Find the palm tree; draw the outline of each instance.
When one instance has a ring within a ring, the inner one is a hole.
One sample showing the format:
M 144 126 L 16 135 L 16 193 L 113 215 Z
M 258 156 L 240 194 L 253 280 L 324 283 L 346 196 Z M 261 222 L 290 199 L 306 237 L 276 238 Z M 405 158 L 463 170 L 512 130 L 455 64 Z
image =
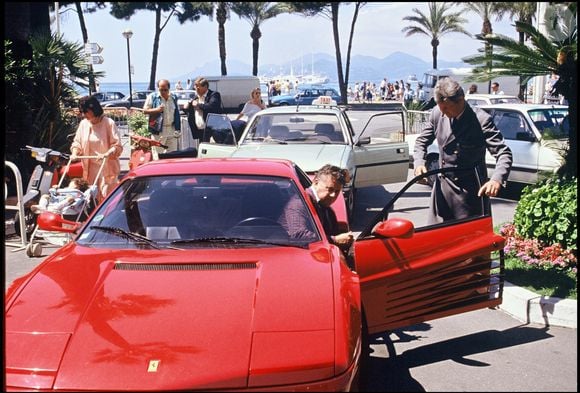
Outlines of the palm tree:
M 203 15 L 211 16 L 213 12 L 213 4 L 209 2 L 184 2 L 180 3 L 168 2 L 146 2 L 142 3 L 134 2 L 112 2 L 110 14 L 119 19 L 128 19 L 139 10 L 147 10 L 155 12 L 155 32 L 154 37 L 150 79 L 148 88 L 151 90 L 155 89 L 157 63 L 160 37 L 162 31 L 166 26 L 171 18 L 175 16 L 182 25 L 187 21 L 198 21 Z M 169 13 L 166 17 L 164 13 Z
M 332 24 L 334 42 L 335 46 L 335 52 L 337 67 L 337 73 L 341 98 L 342 103 L 346 104 L 348 100 L 347 88 L 348 86 L 352 45 L 354 34 L 354 30 L 360 9 L 367 3 L 365 2 L 355 2 L 353 17 L 352 17 L 348 44 L 347 48 L 346 63 L 345 69 L 343 74 L 342 57 L 340 45 L 338 19 L 341 2 L 318 3 L 296 2 L 289 3 L 292 8 L 292 12 L 300 13 L 308 17 L 316 16 L 320 15 L 331 20 Z
M 220 58 L 221 68 L 221 75 L 223 76 L 227 75 L 226 58 L 225 31 L 225 24 L 230 15 L 229 11 L 231 6 L 231 2 L 218 2 L 216 10 L 216 17 L 218 24 L 218 41 Z
M 481 35 L 485 36 L 493 33 L 492 22 L 491 24 L 490 18 L 493 14 L 497 14 L 496 7 L 496 3 L 492 2 L 462 2 L 456 4 L 462 5 L 464 10 L 468 12 L 474 12 L 482 18 L 483 22 L 482 26 Z M 487 43 L 485 45 L 485 53 L 492 53 L 493 49 L 492 46 Z M 488 81 L 488 93 L 492 92 L 491 91 L 491 80 Z M 500 20 L 501 18 L 498 13 L 498 16 L 496 20 Z M 487 66 L 491 67 L 491 63 Z
M 432 53 L 433 61 L 433 69 L 437 69 L 437 55 L 441 37 L 446 34 L 455 32 L 472 36 L 461 26 L 468 21 L 460 15 L 462 13 L 445 13 L 452 7 L 451 3 L 446 3 L 428 2 L 429 14 L 428 16 L 415 8 L 413 10 L 418 16 L 409 16 L 403 17 L 403 20 L 415 23 L 415 25 L 406 26 L 401 31 L 406 33 L 406 37 L 416 34 L 423 34 L 431 38 Z
M 533 25 L 522 22 L 516 22 L 516 28 L 530 37 L 530 46 L 526 45 L 508 37 L 500 35 L 476 36 L 480 40 L 495 47 L 497 52 L 469 56 L 461 59 L 465 62 L 474 65 L 474 81 L 485 81 L 498 76 L 518 74 L 523 78 L 526 83 L 533 77 L 544 76 L 553 72 L 559 76 L 559 81 L 556 85 L 556 93 L 561 94 L 566 98 L 569 104 L 570 127 L 569 138 L 569 148 L 566 153 L 565 163 L 560 172 L 561 176 L 577 176 L 577 170 L 577 28 L 574 22 L 574 27 L 565 34 L 558 37 L 542 34 Z M 574 3 L 569 3 L 568 11 L 573 12 L 573 20 L 576 21 L 576 7 Z M 487 65 L 491 62 L 494 67 L 490 70 Z
M 259 41 L 262 36 L 260 29 L 260 25 L 267 20 L 273 18 L 282 13 L 289 12 L 291 8 L 286 4 L 282 3 L 260 2 L 238 2 L 236 3 L 232 3 L 231 10 L 236 13 L 239 17 L 248 21 L 252 28 L 250 34 L 253 43 L 252 52 L 253 66 L 252 75 L 257 76 L 258 74 L 258 65 Z
M 537 9 L 537 2 L 497 2 L 495 7 L 498 17 L 502 18 L 505 14 L 509 14 L 510 20 L 514 20 L 532 25 Z M 526 86 L 523 82 L 523 80 L 520 76 L 520 90 L 519 97 L 523 100 L 526 94 Z M 520 44 L 524 44 L 527 37 L 526 37 L 524 32 L 517 29 Z

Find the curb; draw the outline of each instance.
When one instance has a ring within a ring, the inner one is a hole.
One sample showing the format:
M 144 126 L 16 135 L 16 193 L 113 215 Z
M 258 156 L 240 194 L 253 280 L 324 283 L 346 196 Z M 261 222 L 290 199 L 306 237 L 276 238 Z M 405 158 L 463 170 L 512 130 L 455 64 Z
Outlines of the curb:
M 577 329 L 577 300 L 559 298 L 542 296 L 506 281 L 503 290 L 503 300 L 499 308 L 522 322 L 539 324 L 547 326 L 557 326 Z

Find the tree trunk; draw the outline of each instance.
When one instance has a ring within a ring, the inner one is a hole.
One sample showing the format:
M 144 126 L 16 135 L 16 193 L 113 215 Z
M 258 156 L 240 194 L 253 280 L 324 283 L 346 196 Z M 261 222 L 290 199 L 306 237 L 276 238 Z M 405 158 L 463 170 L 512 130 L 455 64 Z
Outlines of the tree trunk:
M 87 44 L 89 42 L 87 29 L 81 4 L 80 2 L 75 2 L 76 9 L 79 19 L 80 26 L 83 38 L 83 43 Z M 89 66 L 90 73 L 89 74 L 89 94 L 96 93 L 96 87 L 95 80 L 93 74 L 93 67 L 92 62 Z
M 343 102 L 348 103 L 348 93 L 349 75 L 351 54 L 352 44 L 354 34 L 354 30 L 358 16 L 359 10 L 361 6 L 361 2 L 355 2 L 355 8 L 352 20 L 351 27 L 348 44 L 347 52 L 346 65 L 345 70 L 344 83 L 346 87 L 346 99 L 343 95 Z M 342 90 L 341 95 L 342 97 Z
M 161 28 L 160 24 L 161 20 L 161 11 L 158 7 L 155 12 L 156 12 L 155 30 L 152 60 L 150 78 L 148 90 L 155 90 L 156 78 L 156 69 L 158 54 L 160 34 L 161 34 Z M 129 94 L 133 94 L 130 91 Z
M 337 73 L 342 104 L 348 104 L 347 97 L 347 90 L 343 73 L 342 64 L 340 45 L 339 33 L 338 26 L 338 19 L 339 3 L 333 2 L 331 4 L 332 16 L 332 20 L 333 34 L 335 46 L 335 52 L 337 67 Z
M 227 19 L 227 13 L 226 6 L 224 2 L 219 2 L 218 8 L 216 12 L 218 24 L 218 41 L 220 58 L 221 66 L 221 75 L 223 76 L 227 75 L 226 60 L 225 30 L 225 23 Z
M 253 66 L 252 75 L 257 77 L 258 73 L 258 66 L 259 44 L 259 40 L 261 37 L 261 32 L 258 25 L 254 25 L 251 32 L 252 44 L 252 50 Z

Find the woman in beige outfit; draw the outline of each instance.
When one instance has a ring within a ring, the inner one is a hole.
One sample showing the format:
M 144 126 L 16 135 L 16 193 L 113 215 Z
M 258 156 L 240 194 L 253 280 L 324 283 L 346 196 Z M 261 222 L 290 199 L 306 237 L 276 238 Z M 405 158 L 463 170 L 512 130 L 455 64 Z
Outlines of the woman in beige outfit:
M 94 184 L 102 163 L 101 159 L 108 158 L 97 182 L 99 192 L 96 199 L 100 202 L 110 192 L 119 181 L 118 177 L 120 172 L 120 162 L 119 158 L 123 150 L 122 143 L 115 122 L 103 114 L 103 110 L 98 100 L 93 96 L 82 97 L 79 103 L 79 109 L 85 117 L 78 126 L 74 140 L 71 146 L 72 160 L 79 156 L 95 156 L 100 157 L 95 159 L 82 159 L 83 176 L 90 184 Z

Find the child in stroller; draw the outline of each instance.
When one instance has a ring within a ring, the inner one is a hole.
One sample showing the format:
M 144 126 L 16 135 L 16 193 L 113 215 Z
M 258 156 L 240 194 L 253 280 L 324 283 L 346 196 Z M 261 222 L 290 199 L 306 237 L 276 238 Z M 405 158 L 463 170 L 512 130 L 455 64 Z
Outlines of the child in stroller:
M 72 178 L 66 188 L 50 188 L 49 193 L 41 196 L 38 205 L 31 205 L 31 211 L 38 214 L 44 211 L 48 211 L 65 215 L 79 215 L 83 210 L 86 205 L 85 201 L 91 201 L 94 187 L 90 187 L 87 181 L 82 178 Z

